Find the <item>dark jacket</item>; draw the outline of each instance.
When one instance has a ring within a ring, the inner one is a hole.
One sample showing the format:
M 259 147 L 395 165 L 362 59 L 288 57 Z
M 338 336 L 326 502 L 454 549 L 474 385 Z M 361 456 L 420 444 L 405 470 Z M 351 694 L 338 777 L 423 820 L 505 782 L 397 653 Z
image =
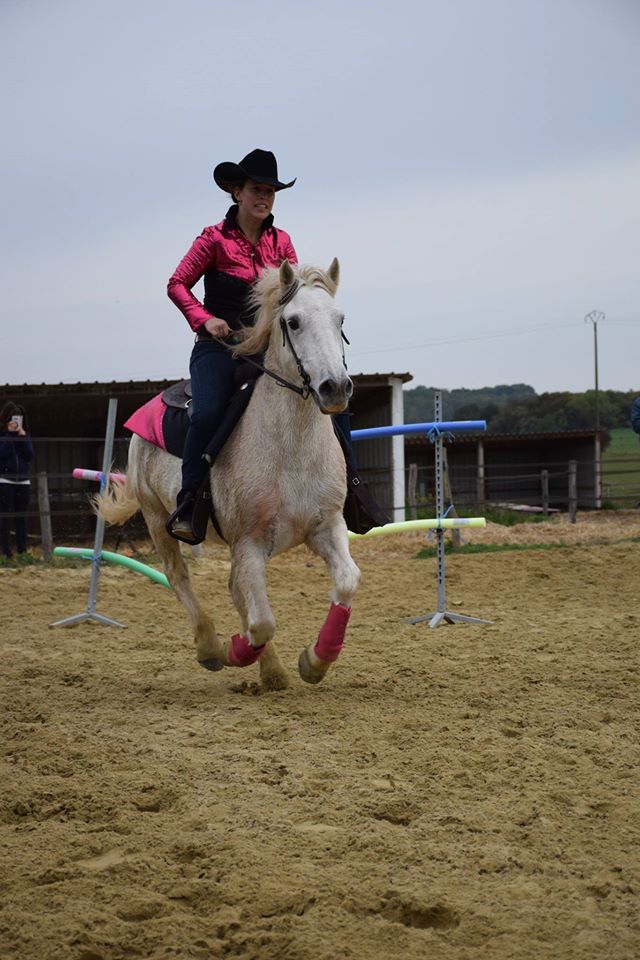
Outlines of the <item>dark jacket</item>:
M 637 397 L 633 402 L 631 409 L 631 422 L 633 429 L 636 433 L 640 434 L 640 397 Z
M 34 454 L 33 446 L 29 435 L 22 437 L 11 431 L 0 431 L 0 477 L 10 480 L 19 481 L 29 479 L 29 465 L 33 458 Z

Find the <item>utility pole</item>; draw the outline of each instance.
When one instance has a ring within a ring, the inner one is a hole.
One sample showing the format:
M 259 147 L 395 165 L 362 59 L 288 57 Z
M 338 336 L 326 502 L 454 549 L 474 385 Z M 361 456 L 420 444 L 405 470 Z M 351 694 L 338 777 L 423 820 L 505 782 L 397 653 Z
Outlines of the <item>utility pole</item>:
M 590 322 L 593 324 L 594 346 L 595 387 L 595 428 L 597 434 L 600 429 L 599 400 L 598 360 L 598 350 L 597 327 L 598 322 L 605 320 L 605 313 L 598 310 L 593 310 L 585 316 L 585 322 Z

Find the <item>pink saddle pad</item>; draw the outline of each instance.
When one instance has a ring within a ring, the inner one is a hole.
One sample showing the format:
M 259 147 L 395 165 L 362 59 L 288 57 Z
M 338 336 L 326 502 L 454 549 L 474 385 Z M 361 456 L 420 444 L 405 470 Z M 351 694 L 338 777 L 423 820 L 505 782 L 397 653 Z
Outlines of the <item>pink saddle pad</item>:
M 166 405 L 162 399 L 162 394 L 158 394 L 133 413 L 124 424 L 125 428 L 161 448 L 166 450 L 162 426 Z

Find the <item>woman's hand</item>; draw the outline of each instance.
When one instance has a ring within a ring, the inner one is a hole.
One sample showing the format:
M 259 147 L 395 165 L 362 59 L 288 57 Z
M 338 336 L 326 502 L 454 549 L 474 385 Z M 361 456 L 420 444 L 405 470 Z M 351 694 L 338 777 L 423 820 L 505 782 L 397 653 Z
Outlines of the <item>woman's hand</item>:
M 224 338 L 230 334 L 231 330 L 227 323 L 223 319 L 212 317 L 203 324 L 204 329 L 213 336 L 219 338 Z
M 26 434 L 25 430 L 18 424 L 14 421 L 10 420 L 7 426 L 9 432 L 16 432 L 20 436 L 24 437 Z

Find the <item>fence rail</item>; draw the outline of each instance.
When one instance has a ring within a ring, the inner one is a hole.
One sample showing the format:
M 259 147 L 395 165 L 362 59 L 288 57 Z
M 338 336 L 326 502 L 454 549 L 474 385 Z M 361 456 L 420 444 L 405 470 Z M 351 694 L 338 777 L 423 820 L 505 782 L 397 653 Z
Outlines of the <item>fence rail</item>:
M 448 469 L 452 500 L 458 508 L 484 507 L 488 504 L 510 505 L 545 513 L 561 510 L 575 516 L 577 505 L 596 508 L 603 505 L 629 508 L 640 506 L 640 458 L 634 459 L 533 463 L 483 464 L 481 474 L 476 464 L 455 464 Z M 84 540 L 92 535 L 96 523 L 89 499 L 96 491 L 96 485 L 90 481 L 74 479 L 71 474 L 74 467 L 101 469 L 104 439 L 98 438 L 48 438 L 34 442 L 36 458 L 32 480 L 32 496 L 26 513 L 29 542 L 42 544 L 44 556 L 49 556 L 54 543 Z M 388 511 L 407 507 L 410 515 L 432 506 L 435 493 L 435 466 L 407 463 L 404 473 L 405 504 L 382 504 Z M 364 479 L 373 485 L 384 481 L 393 490 L 391 471 L 378 468 L 363 472 Z M 113 468 L 125 470 L 127 439 L 116 440 Z M 125 526 L 124 537 L 130 538 L 145 534 L 143 519 L 138 514 Z M 39 469 L 39 461 L 55 465 L 55 469 L 46 471 Z M 594 475 L 600 478 L 599 498 L 593 484 Z M 0 519 L 12 519 L 14 514 L 0 513 Z M 122 531 L 113 534 L 114 538 L 123 536 Z

